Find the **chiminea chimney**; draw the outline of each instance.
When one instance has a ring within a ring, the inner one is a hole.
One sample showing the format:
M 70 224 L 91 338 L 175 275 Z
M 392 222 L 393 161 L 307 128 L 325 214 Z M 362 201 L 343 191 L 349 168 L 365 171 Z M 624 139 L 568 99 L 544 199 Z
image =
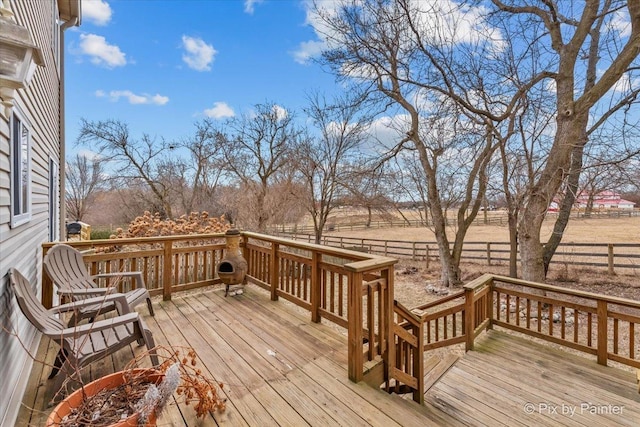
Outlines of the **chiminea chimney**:
M 244 285 L 246 284 L 246 275 L 248 267 L 247 262 L 243 256 L 240 247 L 240 240 L 241 238 L 240 231 L 236 229 L 230 229 L 225 232 L 226 245 L 224 255 L 217 267 L 217 272 L 218 276 L 226 286 L 225 291 L 225 297 L 229 294 L 231 285 L 243 285 L 232 290 L 230 295 L 242 294 Z

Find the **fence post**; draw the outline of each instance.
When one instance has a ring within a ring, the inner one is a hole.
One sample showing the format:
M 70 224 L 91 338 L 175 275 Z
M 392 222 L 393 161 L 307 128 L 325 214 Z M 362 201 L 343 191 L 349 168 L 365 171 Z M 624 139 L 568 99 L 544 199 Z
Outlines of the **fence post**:
M 319 310 L 321 303 L 321 284 L 322 284 L 320 267 L 321 255 L 318 251 L 312 251 L 311 276 L 311 292 L 310 296 L 311 308 L 311 321 L 318 324 L 321 320 L 320 312 Z
M 171 283 L 173 257 L 172 248 L 172 240 L 164 241 L 163 266 L 163 273 L 162 277 L 163 285 L 163 301 L 170 301 L 171 299 L 172 288 Z M 178 268 L 177 264 L 174 268 Z
M 278 297 L 277 293 L 279 278 L 280 277 L 279 270 L 280 263 L 278 257 L 279 247 L 279 243 L 272 243 L 270 258 L 270 266 L 269 266 L 271 274 L 270 275 L 270 282 L 271 301 L 278 301 Z
M 426 253 L 425 257 L 426 263 L 426 269 L 429 269 L 429 264 L 430 260 L 429 253 L 429 246 L 427 243 L 426 248 Z
M 474 346 L 474 331 L 475 327 L 474 322 L 475 315 L 474 310 L 474 297 L 475 291 L 472 289 L 465 288 L 465 313 L 464 317 L 465 321 L 465 351 L 469 351 L 473 350 Z
M 415 261 L 416 259 L 416 242 L 413 242 L 412 245 L 412 260 Z
M 610 243 L 608 245 L 608 274 L 613 275 L 615 274 L 614 269 L 614 245 Z
M 491 266 L 491 243 L 489 242 L 487 242 L 487 250 L 486 248 L 487 256 L 487 265 Z
M 597 300 L 597 305 L 597 363 L 606 366 L 608 357 L 608 329 L 607 306 L 607 302 L 602 300 Z

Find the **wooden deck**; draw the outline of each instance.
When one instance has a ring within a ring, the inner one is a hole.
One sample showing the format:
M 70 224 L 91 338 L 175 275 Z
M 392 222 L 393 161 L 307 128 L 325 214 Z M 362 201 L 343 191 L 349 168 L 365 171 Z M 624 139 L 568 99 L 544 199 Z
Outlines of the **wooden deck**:
M 160 419 L 158 425 L 228 426 L 324 426 L 343 425 L 347 426 L 510 425 L 637 425 L 640 418 L 640 399 L 632 373 L 599 366 L 595 362 L 493 331 L 477 341 L 476 348 L 454 364 L 439 381 L 426 392 L 426 405 L 422 407 L 410 400 L 387 394 L 363 384 L 354 384 L 347 379 L 347 338 L 328 325 L 310 323 L 309 315 L 283 302 L 272 302 L 265 291 L 250 284 L 243 295 L 224 299 L 221 287 L 173 295 L 171 302 L 153 301 L 157 316 L 151 317 L 141 308 L 158 344 L 189 345 L 196 348 L 206 367 L 215 378 L 225 383 L 224 392 L 228 400 L 226 412 L 197 421 L 191 409 L 172 405 Z M 35 365 L 17 425 L 43 426 L 54 384 L 44 378 L 50 369 Z M 141 350 L 123 350 L 114 357 L 91 367 L 91 377 L 120 369 L 133 353 Z M 613 405 L 611 411 L 621 407 L 622 414 L 593 414 L 579 405 L 588 402 L 598 405 Z M 44 339 L 40 349 L 51 361 L 57 349 Z M 560 413 L 576 407 L 573 417 Z M 529 415 L 527 402 L 533 404 L 534 411 Z
M 640 399 L 634 373 L 596 364 L 595 360 L 576 355 L 503 332 L 489 331 L 477 339 L 474 350 L 465 354 L 447 372 L 425 395 L 425 405 L 441 410 L 463 424 L 494 426 L 500 425 L 517 426 L 636 426 L 640 425 Z

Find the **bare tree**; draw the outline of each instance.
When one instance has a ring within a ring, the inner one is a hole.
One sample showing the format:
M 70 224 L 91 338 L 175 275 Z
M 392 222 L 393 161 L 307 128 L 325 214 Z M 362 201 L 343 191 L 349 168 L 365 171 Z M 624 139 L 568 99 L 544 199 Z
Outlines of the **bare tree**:
M 172 218 L 172 202 L 170 197 L 171 187 L 160 179 L 159 163 L 170 146 L 163 140 L 157 141 L 145 133 L 140 140 L 133 139 L 130 135 L 128 125 L 120 120 L 110 120 L 90 122 L 82 118 L 80 131 L 77 142 L 81 144 L 90 144 L 98 150 L 99 155 L 113 167 L 115 172 L 111 179 L 120 181 L 119 187 L 126 188 L 131 184 L 139 188 L 139 184 L 143 183 L 150 191 L 153 196 L 153 206 L 163 216 Z
M 273 103 L 257 104 L 251 113 L 233 119 L 227 124 L 228 140 L 224 145 L 224 153 L 228 170 L 240 180 L 240 186 L 245 193 L 245 198 L 250 198 L 250 210 L 244 214 L 251 213 L 255 219 L 255 226 L 259 232 L 264 232 L 275 214 L 274 209 L 285 207 L 287 202 L 283 197 L 291 193 L 277 194 L 268 190 L 288 179 L 287 173 L 292 157 L 296 155 L 301 132 L 295 126 L 293 113 Z M 270 194 L 279 200 L 272 204 L 268 199 Z
M 194 210 L 201 210 L 214 204 L 214 195 L 220 180 L 224 173 L 225 164 L 223 146 L 228 141 L 222 130 L 211 119 L 205 119 L 195 124 L 196 129 L 193 135 L 176 144 L 176 148 L 185 148 L 189 154 L 189 159 L 173 159 L 174 166 L 168 165 L 167 170 L 174 171 L 174 179 L 177 184 L 174 188 L 178 192 L 177 197 L 181 202 L 181 206 L 184 213 L 188 214 Z
M 521 245 L 522 272 L 525 279 L 542 282 L 545 277 L 545 251 L 558 244 L 551 241 L 543 247 L 540 236 L 541 225 L 548 207 L 569 174 L 573 174 L 569 186 L 576 186 L 582 166 L 583 150 L 589 140 L 588 135 L 590 116 L 593 108 L 601 101 L 614 107 L 629 97 L 629 91 L 618 98 L 609 96 L 609 92 L 623 76 L 629 77 L 635 68 L 633 64 L 640 51 L 640 3 L 635 1 L 599 0 L 587 0 L 582 9 L 576 9 L 574 5 L 552 1 L 535 1 L 524 4 L 491 0 L 499 13 L 493 16 L 508 19 L 505 29 L 518 29 L 509 32 L 508 37 L 515 42 L 521 42 L 533 55 L 537 55 L 536 68 L 542 71 L 555 85 L 554 95 L 557 113 L 554 139 L 544 166 L 529 187 L 519 223 L 519 237 Z M 628 17 L 629 34 L 622 37 L 613 20 Z M 552 238 L 560 239 L 564 228 L 561 223 L 557 222 Z M 611 109 L 607 109 L 595 122 L 608 119 Z M 567 204 L 572 205 L 571 192 L 567 192 Z M 532 37 L 541 34 L 545 37 Z
M 305 206 L 313 221 L 314 226 L 315 242 L 320 243 L 323 231 L 330 214 L 335 207 L 335 203 L 340 187 L 344 188 L 346 182 L 347 164 L 365 138 L 369 119 L 362 115 L 362 102 L 345 96 L 334 100 L 330 103 L 321 95 L 316 93 L 309 96 L 309 104 L 304 110 L 319 133 L 318 137 L 305 139 L 301 146 L 300 155 L 297 161 L 298 169 L 304 183 L 304 191 L 302 198 L 305 202 Z
M 391 175 L 388 170 L 388 163 L 378 164 L 371 164 L 370 160 L 360 158 L 356 158 L 348 167 L 344 181 L 344 185 L 349 194 L 350 204 L 357 206 L 363 206 L 367 211 L 367 216 L 366 227 L 370 226 L 372 219 L 373 212 L 377 212 L 385 216 L 391 217 L 389 211 L 393 206 L 393 202 L 389 195 L 391 191 Z
M 488 45 L 470 42 L 462 55 L 454 55 L 447 32 L 455 33 L 457 24 L 454 20 L 434 20 L 441 12 L 435 3 L 425 2 L 372 0 L 355 2 L 343 1 L 334 9 L 328 9 L 325 2 L 316 2 L 314 22 L 329 44 L 323 55 L 324 62 L 331 66 L 337 75 L 369 91 L 371 97 L 379 99 L 388 112 L 395 108 L 396 116 L 395 126 L 400 136 L 387 153 L 388 158 L 399 155 L 415 156 L 426 180 L 423 205 L 430 213 L 442 263 L 442 282 L 447 285 L 461 284 L 459 263 L 465 234 L 479 210 L 486 188 L 486 168 L 497 145 L 492 131 L 515 109 L 515 103 L 500 99 L 499 104 L 482 94 L 485 86 L 498 87 L 503 83 L 493 78 L 472 53 L 471 47 L 483 47 L 488 55 Z M 451 244 L 447 230 L 447 207 L 456 206 L 455 237 Z M 479 68 L 467 71 L 451 58 Z M 492 112 L 505 104 L 508 112 L 499 114 Z M 429 25 L 433 25 L 434 34 L 424 32 Z
M 553 0 L 509 1 L 492 0 L 494 8 L 474 2 L 465 2 L 459 7 L 454 3 L 399 0 L 392 2 L 381 0 L 340 2 L 338 7 L 331 9 L 322 2 L 316 3 L 316 27 L 329 45 L 324 58 L 340 76 L 364 82 L 396 102 L 407 111 L 412 124 L 405 140 L 417 146 L 420 142 L 417 130 L 420 114 L 414 99 L 425 97 L 434 103 L 442 101 L 435 96 L 445 97 L 463 109 L 459 112 L 478 126 L 484 126 L 488 139 L 508 135 L 509 118 L 519 114 L 528 92 L 543 89 L 554 102 L 557 114 L 548 156 L 535 162 L 532 179 L 526 189 L 518 222 L 518 238 L 520 243 L 523 275 L 528 280 L 544 281 L 544 261 L 540 230 L 547 208 L 571 171 L 578 175 L 581 169 L 582 149 L 588 140 L 588 128 L 591 113 L 599 113 L 599 117 L 591 117 L 596 124 L 609 118 L 615 109 L 633 96 L 635 62 L 640 48 L 640 3 L 635 1 L 611 0 L 589 0 L 577 7 L 571 2 L 558 2 Z M 445 231 L 438 229 L 441 220 L 436 213 L 433 218 L 437 237 Z M 445 237 L 439 244 L 442 260 L 448 244 Z M 429 203 L 432 214 L 440 209 L 433 203 Z M 617 83 L 623 76 L 628 85 L 621 87 Z M 437 194 L 437 186 L 428 188 L 430 194 Z
M 97 191 L 105 188 L 104 181 L 102 160 L 98 157 L 94 157 L 90 160 L 85 156 L 77 154 L 72 161 L 67 164 L 66 169 L 66 195 L 65 199 L 67 215 L 77 221 L 82 221 L 90 208 Z

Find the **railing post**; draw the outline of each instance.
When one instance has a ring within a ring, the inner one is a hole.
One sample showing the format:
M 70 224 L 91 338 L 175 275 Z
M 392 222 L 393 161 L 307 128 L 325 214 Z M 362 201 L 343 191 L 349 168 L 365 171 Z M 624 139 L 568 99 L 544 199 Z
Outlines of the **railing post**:
M 318 251 L 312 251 L 311 276 L 311 293 L 310 297 L 311 303 L 311 321 L 318 324 L 321 320 L 320 312 L 319 310 L 321 302 L 321 271 L 320 267 L 321 255 Z
M 163 266 L 163 274 L 162 278 L 163 284 L 163 300 L 167 301 L 171 300 L 172 287 L 171 282 L 173 257 L 172 248 L 172 240 L 164 241 Z M 179 268 L 176 265 L 175 268 Z
M 465 288 L 465 316 L 464 314 L 465 322 L 465 351 L 469 351 L 473 350 L 474 346 L 474 332 L 475 328 L 474 321 L 475 316 L 474 309 L 475 305 L 473 299 L 474 301 L 475 290 Z
M 353 272 L 349 274 L 348 299 L 348 375 L 350 380 L 357 383 L 363 379 L 363 320 L 362 297 L 362 290 L 363 276 L 362 272 Z
M 597 363 L 606 366 L 608 357 L 608 327 L 607 306 L 607 302 L 602 300 L 597 300 L 597 335 Z
M 413 374 L 417 381 L 417 390 L 414 391 L 413 396 L 413 400 L 422 405 L 424 404 L 425 382 L 424 373 L 424 323 L 421 320 L 417 332 L 417 348 L 415 349 L 414 362 L 414 372 Z
M 486 313 L 487 317 L 489 320 L 489 322 L 486 329 L 488 330 L 492 330 L 493 328 L 493 293 L 494 283 L 492 278 L 489 285 L 490 289 L 486 295 Z
M 615 274 L 614 269 L 614 245 L 610 243 L 608 245 L 608 274 L 613 275 Z
M 383 316 L 384 328 L 384 332 L 386 335 L 379 345 L 383 346 L 381 350 L 384 366 L 385 383 L 389 384 L 391 368 L 395 366 L 395 352 L 393 348 L 395 340 L 394 335 L 394 266 L 392 265 L 381 272 L 381 276 L 385 280 L 386 284 L 385 290 L 380 297 L 383 298 L 383 309 L 385 312 Z
M 270 282 L 271 301 L 278 301 L 278 297 L 277 293 L 279 278 L 280 277 L 279 268 L 280 265 L 278 256 L 279 250 L 279 243 L 272 243 L 271 249 L 270 260 L 270 267 L 269 265 L 270 273 Z

